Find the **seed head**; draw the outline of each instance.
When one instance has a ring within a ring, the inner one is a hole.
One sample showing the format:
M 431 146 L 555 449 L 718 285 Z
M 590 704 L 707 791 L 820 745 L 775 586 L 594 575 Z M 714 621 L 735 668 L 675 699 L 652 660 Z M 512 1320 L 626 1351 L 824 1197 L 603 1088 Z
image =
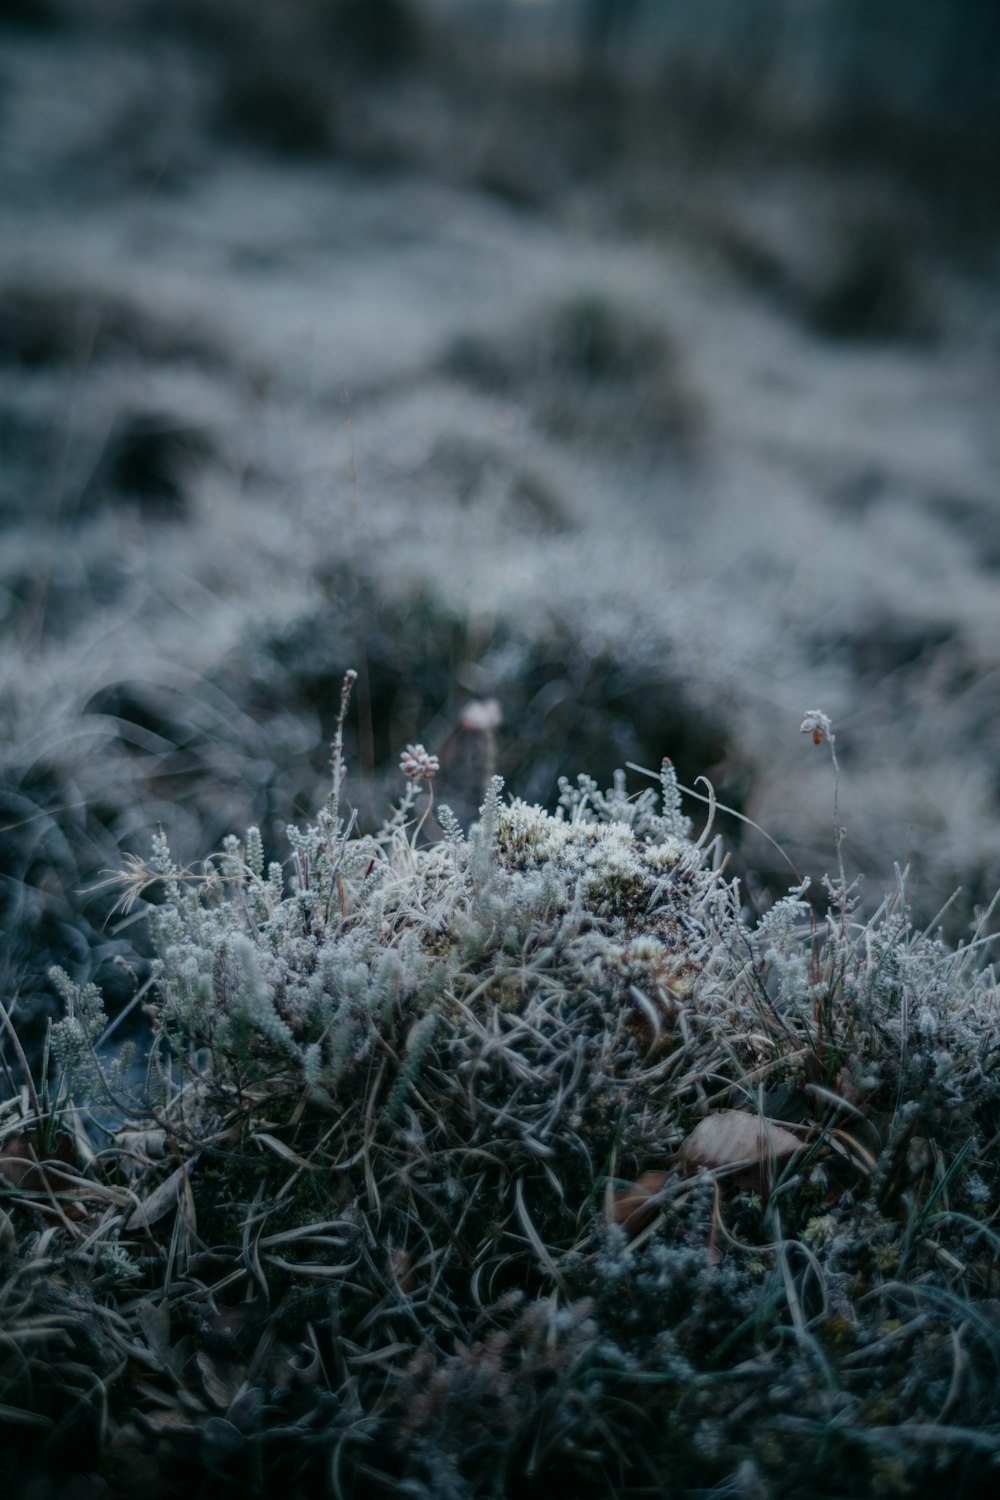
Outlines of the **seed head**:
M 814 744 L 818 746 L 826 739 L 832 735 L 832 725 L 829 716 L 819 710 L 809 710 L 806 715 L 800 727 L 800 733 L 810 733 Z
M 406 777 L 415 780 L 431 781 L 439 769 L 439 758 L 435 755 L 429 754 L 421 744 L 407 746 L 400 758 L 400 769 Z

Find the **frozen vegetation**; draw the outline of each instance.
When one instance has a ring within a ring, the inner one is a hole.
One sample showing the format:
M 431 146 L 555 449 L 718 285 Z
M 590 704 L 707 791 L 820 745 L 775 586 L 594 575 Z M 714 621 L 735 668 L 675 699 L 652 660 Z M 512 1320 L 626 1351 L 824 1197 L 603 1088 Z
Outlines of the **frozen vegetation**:
M 898 59 L 897 0 L 871 0 L 885 24 L 867 49 L 820 3 L 800 25 L 784 3 L 714 4 L 698 45 L 652 4 L 476 4 L 374 0 L 172 1 L 9 0 L 0 10 L 0 993 L 5 1009 L 0 1113 L 2 1462 L 31 1500 L 225 1491 L 446 1496 L 548 1494 L 569 1471 L 578 1494 L 747 1495 L 978 1495 L 998 1453 L 997 1028 L 991 901 L 1000 884 L 1000 309 L 992 134 L 961 134 L 954 108 L 988 109 L 989 5 L 976 58 L 936 0 L 910 6 L 891 110 L 870 123 L 847 84 Z M 772 18 L 774 46 L 747 50 L 739 15 Z M 339 694 L 347 663 L 358 668 L 350 717 Z
M 54 976 L 68 1006 L 35 1083 L 11 1095 L 2 1116 L 3 1401 L 7 1473 L 86 1474 L 112 1496 L 206 1493 L 456 1496 L 605 1495 L 877 1496 L 985 1493 L 1000 1457 L 997 992 L 978 939 L 955 951 L 910 924 L 901 887 L 867 923 L 854 920 L 850 889 L 827 881 L 828 915 L 818 921 L 798 884 L 753 928 L 709 830 L 693 843 L 671 763 L 641 793 L 564 780 L 556 814 L 505 796 L 497 777 L 469 834 L 442 808 L 440 842 L 423 842 L 438 766 L 419 744 L 402 756 L 408 789 L 377 835 L 357 835 L 345 811 L 339 734 L 330 795 L 314 823 L 291 831 L 289 866 L 269 862 L 257 828 L 196 869 L 178 868 L 161 834 L 149 862 L 131 861 L 122 901 L 152 901 L 154 1046 L 143 1068 L 111 1039 L 98 991 Z M 816 714 L 807 723 L 821 742 L 830 726 Z

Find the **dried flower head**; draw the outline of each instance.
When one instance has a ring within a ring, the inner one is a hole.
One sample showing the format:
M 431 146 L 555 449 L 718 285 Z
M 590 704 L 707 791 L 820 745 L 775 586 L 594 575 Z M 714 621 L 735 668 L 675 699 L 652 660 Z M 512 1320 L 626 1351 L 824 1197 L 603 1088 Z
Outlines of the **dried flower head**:
M 814 745 L 820 745 L 826 739 L 832 737 L 832 725 L 829 716 L 819 710 L 808 710 L 800 728 L 800 733 L 811 733 Z
M 431 781 L 440 768 L 438 756 L 428 753 L 421 744 L 407 746 L 401 756 L 400 768 L 404 775 L 410 779 Z

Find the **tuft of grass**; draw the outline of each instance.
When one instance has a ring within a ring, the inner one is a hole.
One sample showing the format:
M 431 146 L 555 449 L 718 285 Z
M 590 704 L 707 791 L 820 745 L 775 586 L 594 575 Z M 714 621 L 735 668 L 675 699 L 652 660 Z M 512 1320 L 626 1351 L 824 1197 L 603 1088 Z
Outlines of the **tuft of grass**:
M 14 1079 L 0 1114 L 0 1253 L 4 1258 L 0 1399 L 12 1433 L 3 1464 L 99 1475 L 111 1494 L 193 1492 L 443 1496 L 618 1495 L 979 1493 L 1000 1458 L 999 1032 L 996 982 L 978 934 L 957 950 L 909 923 L 903 886 L 864 924 L 840 875 L 813 904 L 803 881 L 751 926 L 710 827 L 694 842 L 670 761 L 645 791 L 563 780 L 555 812 L 507 798 L 496 776 L 470 829 L 433 802 L 437 759 L 413 744 L 402 755 L 405 794 L 377 834 L 357 834 L 343 784 L 343 730 L 353 678 L 347 676 L 336 717 L 330 794 L 311 824 L 288 828 L 289 859 L 270 863 L 256 828 L 191 871 L 177 866 L 163 836 L 129 869 L 124 901 L 145 901 L 154 940 L 153 1045 L 143 1065 L 112 1043 L 98 990 L 57 976 L 65 1006 L 39 1079 Z

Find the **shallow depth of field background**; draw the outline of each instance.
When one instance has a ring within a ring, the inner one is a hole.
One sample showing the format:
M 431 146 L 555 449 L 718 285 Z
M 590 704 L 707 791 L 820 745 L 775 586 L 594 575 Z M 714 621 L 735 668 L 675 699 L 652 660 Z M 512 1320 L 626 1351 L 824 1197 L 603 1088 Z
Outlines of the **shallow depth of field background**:
M 960 886 L 941 923 L 954 940 L 1000 885 L 1000 18 L 993 0 L 80 0 L 0 0 L 0 989 L 30 1036 L 53 1010 L 46 965 L 98 978 L 114 1006 L 132 994 L 144 963 L 142 927 L 114 915 L 100 876 L 163 824 L 180 861 L 198 860 L 254 820 L 279 859 L 283 823 L 305 817 L 321 796 L 342 671 L 361 673 L 348 737 L 349 795 L 364 827 L 384 816 L 402 747 L 419 739 L 442 758 L 439 795 L 468 819 L 494 752 L 466 714 L 470 702 L 500 705 L 495 761 L 513 793 L 551 804 L 559 775 L 674 759 L 686 785 L 701 775 L 817 881 L 835 863 L 831 759 L 797 731 L 807 708 L 829 712 L 836 727 L 845 858 L 869 910 L 905 865 L 914 915 L 927 922 Z M 758 910 L 794 879 L 788 864 L 743 822 L 722 818 L 731 864 Z

